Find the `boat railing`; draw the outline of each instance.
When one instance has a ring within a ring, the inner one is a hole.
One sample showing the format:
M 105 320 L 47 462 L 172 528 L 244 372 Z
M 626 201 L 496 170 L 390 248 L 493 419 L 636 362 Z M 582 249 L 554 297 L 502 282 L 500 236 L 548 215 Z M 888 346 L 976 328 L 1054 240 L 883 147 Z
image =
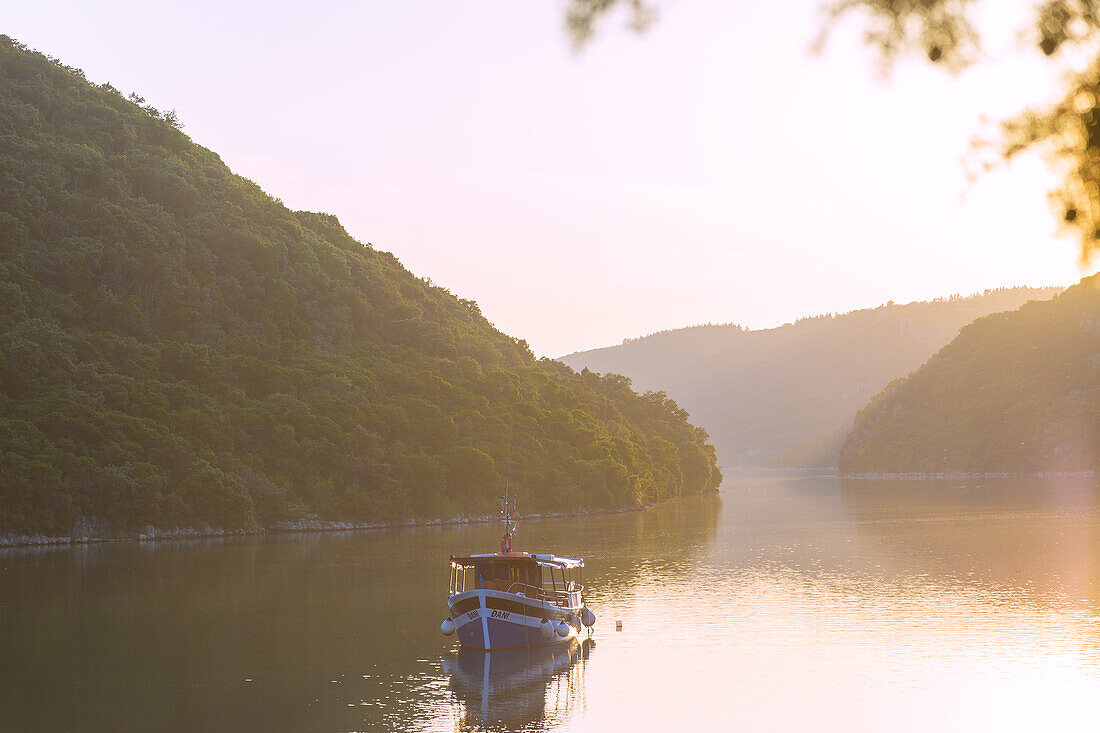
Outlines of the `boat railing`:
M 507 589 L 507 593 L 517 594 L 521 594 L 529 598 L 541 599 L 546 598 L 547 594 L 545 590 L 539 587 L 530 585 L 522 582 L 513 582 Z
M 520 582 L 514 582 L 509 587 L 507 592 L 514 594 L 521 594 L 526 597 L 549 602 L 562 607 L 569 607 L 571 603 L 571 594 L 577 594 L 583 590 L 583 586 L 571 582 L 566 591 L 549 591 L 541 587 L 531 585 Z

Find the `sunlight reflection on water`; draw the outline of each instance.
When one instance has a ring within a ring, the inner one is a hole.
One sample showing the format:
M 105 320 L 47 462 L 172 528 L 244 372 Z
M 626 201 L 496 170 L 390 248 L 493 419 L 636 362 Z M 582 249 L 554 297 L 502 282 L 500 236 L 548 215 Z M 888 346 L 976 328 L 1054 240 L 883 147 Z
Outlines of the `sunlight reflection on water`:
M 443 615 L 448 554 L 492 549 L 498 530 L 482 526 L 165 546 L 153 552 L 125 546 L 0 555 L 0 632 L 9 663 L 0 674 L 0 704 L 18 729 L 175 727 L 163 716 L 187 708 L 196 727 L 307 730 L 405 730 L 834 729 L 1029 729 L 1091 726 L 1089 703 L 1100 695 L 1100 516 L 1096 481 L 1053 479 L 954 482 L 844 481 L 832 476 L 733 475 L 719 497 L 695 499 L 636 513 L 525 523 L 518 538 L 522 548 L 586 556 L 587 601 L 599 616 L 594 642 L 564 650 L 461 654 L 436 630 Z

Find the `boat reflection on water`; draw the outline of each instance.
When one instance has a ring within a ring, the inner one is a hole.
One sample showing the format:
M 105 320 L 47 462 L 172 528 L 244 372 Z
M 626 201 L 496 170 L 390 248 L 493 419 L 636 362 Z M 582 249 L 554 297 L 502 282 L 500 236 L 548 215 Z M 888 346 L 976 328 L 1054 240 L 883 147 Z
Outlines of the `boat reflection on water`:
M 594 639 L 587 638 L 564 645 L 487 652 L 465 648 L 443 659 L 443 671 L 451 677 L 449 685 L 455 700 L 463 708 L 461 716 L 467 730 L 500 730 L 545 729 L 547 725 L 561 723 L 577 705 L 583 706 L 583 678 L 585 665 L 595 645 Z

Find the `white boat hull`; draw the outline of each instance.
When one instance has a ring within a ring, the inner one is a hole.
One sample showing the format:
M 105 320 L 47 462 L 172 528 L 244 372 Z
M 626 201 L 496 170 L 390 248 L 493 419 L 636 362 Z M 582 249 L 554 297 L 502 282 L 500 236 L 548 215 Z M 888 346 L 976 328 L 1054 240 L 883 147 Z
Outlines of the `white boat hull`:
M 581 608 L 579 594 L 570 594 L 571 605 L 565 607 L 525 596 L 494 590 L 478 589 L 456 594 L 447 599 L 460 645 L 467 648 L 487 650 L 549 646 L 571 642 L 579 637 L 581 626 L 580 616 Z M 548 639 L 542 631 L 542 620 L 549 620 L 555 629 Z M 557 632 L 558 625 L 564 621 L 568 630 L 564 637 Z

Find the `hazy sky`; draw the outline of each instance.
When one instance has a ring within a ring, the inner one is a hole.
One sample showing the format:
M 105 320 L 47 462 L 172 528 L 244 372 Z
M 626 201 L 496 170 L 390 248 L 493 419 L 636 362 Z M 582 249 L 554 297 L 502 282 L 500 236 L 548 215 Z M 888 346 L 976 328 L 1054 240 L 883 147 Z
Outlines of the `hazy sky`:
M 82 2 L 10 3 L 0 31 L 86 71 L 90 80 L 138 92 L 159 108 L 177 108 L 186 133 L 291 207 L 336 213 L 354 237 L 395 253 L 410 270 L 481 304 L 483 312 L 505 332 L 527 339 L 537 354 L 556 355 L 666 328 L 705 322 L 732 322 L 764 328 L 806 315 L 1017 284 L 1068 284 L 1081 278 L 1074 241 L 1058 238 L 1045 194 L 1054 179 L 1040 158 L 1025 158 L 968 183 L 963 162 L 974 134 L 991 131 L 991 120 L 1057 94 L 1059 77 L 1034 54 L 1010 54 L 1007 63 L 982 65 L 956 78 L 917 63 L 904 64 L 884 83 L 856 22 L 842 26 L 819 58 L 807 52 L 820 23 L 820 0 L 776 4 L 722 0 L 667 0 L 653 30 L 639 37 L 611 18 L 590 48 L 574 55 L 562 28 L 564 0 L 345 2 Z M 987 50 L 993 57 L 1014 46 L 1013 16 L 988 16 Z M 1031 3 L 987 2 L 999 12 L 1028 12 Z

